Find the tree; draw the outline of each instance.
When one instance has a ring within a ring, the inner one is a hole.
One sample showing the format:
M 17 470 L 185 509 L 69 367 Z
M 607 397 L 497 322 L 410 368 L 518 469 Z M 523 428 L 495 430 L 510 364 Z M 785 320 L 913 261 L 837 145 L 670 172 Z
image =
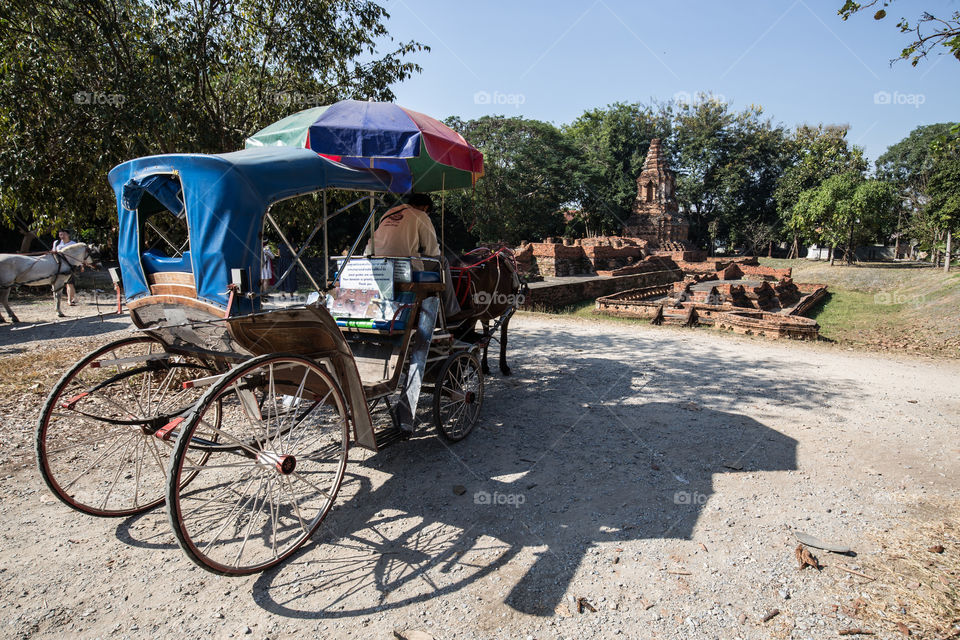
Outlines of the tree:
M 446 243 L 454 248 L 465 248 L 472 238 L 484 242 L 504 242 L 515 245 L 524 240 L 539 240 L 546 236 L 559 234 L 565 225 L 560 209 L 575 198 L 574 171 L 581 162 L 575 149 L 558 129 L 550 123 L 516 117 L 485 116 L 475 120 L 463 121 L 458 118 L 450 118 L 445 122 L 484 153 L 484 176 L 477 184 L 473 192 L 447 194 L 447 213 L 459 221 L 459 228 L 467 231 L 470 236 L 452 234 Z
M 917 238 L 927 238 L 937 235 L 936 229 L 929 228 L 928 222 L 933 222 L 932 218 L 925 216 L 918 217 L 929 200 L 929 180 L 935 166 L 936 153 L 932 146 L 946 138 L 955 126 L 952 122 L 916 127 L 907 137 L 893 145 L 876 160 L 876 177 L 895 183 L 901 198 L 901 206 L 898 211 L 897 234 L 897 243 L 898 249 L 902 227 L 901 220 L 903 212 L 907 214 L 907 226 L 915 233 Z
M 636 179 L 641 171 L 650 142 L 654 138 L 668 138 L 671 125 L 669 118 L 661 109 L 636 103 L 615 103 L 604 108 L 586 111 L 564 130 L 564 135 L 576 150 L 581 161 L 575 168 L 575 180 L 579 192 L 575 195 L 587 236 L 621 232 L 625 220 L 630 216 L 637 190 Z
M 897 199 L 895 186 L 890 183 L 878 180 L 865 180 L 859 172 L 846 172 L 828 177 L 819 186 L 802 191 L 796 204 L 792 207 L 789 225 L 802 239 L 830 246 L 830 260 L 833 265 L 835 248 L 844 244 L 846 263 L 851 264 L 855 249 L 865 241 L 875 239 L 889 222 Z
M 218 152 L 240 149 L 244 137 L 291 111 L 348 97 L 392 99 L 391 85 L 419 71 L 419 67 L 405 58 L 427 48 L 414 41 L 392 45 L 385 26 L 386 10 L 368 0 L 312 0 L 305 2 L 260 3 L 254 0 L 79 0 L 52 0 L 40 4 L 15 0 L 0 7 L 0 217 L 9 224 L 17 220 L 43 231 L 67 223 L 98 237 L 111 232 L 114 199 L 104 180 L 111 167 L 132 157 L 173 151 Z M 394 47 L 382 54 L 378 42 Z
M 856 247 L 879 238 L 886 239 L 889 235 L 890 226 L 893 222 L 898 200 L 897 188 L 892 183 L 875 179 L 861 181 L 855 190 L 847 213 L 849 218 L 845 221 L 848 229 L 846 248 L 846 261 L 850 265 Z
M 929 216 L 934 225 L 938 226 L 945 235 L 944 250 L 945 261 L 944 270 L 949 271 L 952 252 L 952 240 L 953 234 L 960 226 L 960 153 L 955 150 L 947 150 L 938 155 L 929 183 L 930 200 L 928 204 Z
M 708 95 L 700 95 L 696 101 L 677 104 L 670 145 L 673 149 L 674 168 L 678 171 L 677 196 L 689 220 L 694 241 L 704 247 L 712 236 L 726 237 L 731 245 L 756 239 L 757 228 L 773 226 L 777 223 L 774 190 L 790 158 L 786 152 L 787 140 L 786 130 L 763 117 L 762 107 L 753 105 L 739 112 L 732 111 L 729 105 Z
M 792 253 L 797 254 L 800 239 L 808 241 L 813 240 L 809 230 L 802 223 L 805 217 L 802 212 L 793 211 L 800 203 L 800 197 L 803 192 L 815 189 L 831 176 L 846 173 L 864 174 L 867 167 L 862 148 L 849 145 L 846 139 L 847 127 L 820 125 L 814 128 L 806 125 L 797 128 L 788 143 L 789 166 L 778 179 L 774 194 L 777 210 L 794 245 Z
M 960 11 L 953 11 L 951 14 L 936 16 L 924 10 L 912 24 L 908 19 L 901 17 L 896 25 L 901 33 L 910 33 L 913 41 L 901 51 L 898 59 L 910 60 L 912 66 L 916 66 L 920 61 L 928 56 L 930 52 L 939 47 L 946 48 L 952 56 L 960 60 Z M 880 5 L 873 15 L 875 20 L 884 20 L 887 16 L 886 8 L 893 4 L 894 0 L 873 0 L 863 3 L 847 0 L 837 13 L 845 20 L 855 14 Z

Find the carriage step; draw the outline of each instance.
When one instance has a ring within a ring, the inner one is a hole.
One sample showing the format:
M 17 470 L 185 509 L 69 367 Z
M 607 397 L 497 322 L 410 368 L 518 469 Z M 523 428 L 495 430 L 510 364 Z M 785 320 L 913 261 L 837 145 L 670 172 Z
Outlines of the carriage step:
M 402 441 L 408 440 L 412 434 L 409 432 L 397 427 L 391 427 L 378 432 L 375 437 L 377 449 L 381 449 Z

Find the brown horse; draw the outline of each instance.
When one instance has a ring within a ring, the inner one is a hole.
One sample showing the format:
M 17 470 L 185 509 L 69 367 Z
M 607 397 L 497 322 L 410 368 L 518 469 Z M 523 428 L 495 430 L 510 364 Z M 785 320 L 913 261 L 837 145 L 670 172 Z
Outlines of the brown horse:
M 490 371 L 487 359 L 487 351 L 491 337 L 490 322 L 500 321 L 500 352 L 499 367 L 504 376 L 510 375 L 511 371 L 506 362 L 507 336 L 509 321 L 516 308 L 522 304 L 528 287 L 519 274 L 511 249 L 500 247 L 494 250 L 482 246 L 450 262 L 453 281 L 461 306 L 461 312 L 450 318 L 449 323 L 456 326 L 451 330 L 458 339 L 472 342 L 483 341 L 482 369 L 487 375 Z M 478 320 L 483 328 L 483 334 L 478 334 L 475 330 Z

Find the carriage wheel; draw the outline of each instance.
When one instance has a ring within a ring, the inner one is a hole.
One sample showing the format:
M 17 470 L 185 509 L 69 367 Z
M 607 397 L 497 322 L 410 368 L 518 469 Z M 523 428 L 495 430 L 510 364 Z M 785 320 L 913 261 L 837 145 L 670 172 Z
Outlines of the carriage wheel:
M 168 475 L 168 515 L 181 547 L 195 563 L 215 573 L 238 576 L 263 570 L 280 563 L 306 542 L 332 507 L 344 475 L 349 442 L 346 404 L 338 384 L 323 368 L 307 358 L 290 355 L 263 355 L 236 366 L 206 392 L 180 435 Z M 202 450 L 210 456 L 204 465 L 194 464 L 190 457 Z M 214 431 L 218 442 L 204 442 L 203 431 Z M 197 474 L 188 487 L 182 488 L 181 477 Z M 219 425 L 210 415 L 220 405 Z
M 464 439 L 473 428 L 478 419 L 483 399 L 483 377 L 480 364 L 476 356 L 469 352 L 463 351 L 450 355 L 441 368 L 434 390 L 433 407 L 434 421 L 440 435 L 448 441 L 455 442 Z
M 119 340 L 93 351 L 78 362 L 64 375 L 51 392 L 40 415 L 36 436 L 37 461 L 41 475 L 54 494 L 67 505 L 82 512 L 99 516 L 126 516 L 146 511 L 163 503 L 166 470 L 174 440 L 156 437 L 156 433 L 169 423 L 186 414 L 203 393 L 201 389 L 183 389 L 183 382 L 211 375 L 212 369 L 194 357 L 166 353 L 162 343 L 147 335 Z

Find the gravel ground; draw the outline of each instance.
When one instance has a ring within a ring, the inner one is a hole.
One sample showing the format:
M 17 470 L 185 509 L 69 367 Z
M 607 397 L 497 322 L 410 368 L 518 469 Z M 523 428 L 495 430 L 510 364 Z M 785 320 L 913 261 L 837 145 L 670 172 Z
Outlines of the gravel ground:
M 50 383 L 44 379 L 3 395 L 0 494 L 0 637 L 235 637 L 452 638 L 827 638 L 856 627 L 874 631 L 878 638 L 903 637 L 892 627 L 856 617 L 852 602 L 866 597 L 865 580 L 838 567 L 864 573 L 889 544 L 922 533 L 924 522 L 943 517 L 960 494 L 960 365 L 955 362 L 866 355 L 808 345 L 719 336 L 708 330 L 688 331 L 526 313 L 513 320 L 510 346 L 512 377 L 489 376 L 479 427 L 463 442 L 447 447 L 429 431 L 376 454 L 354 449 L 337 505 L 311 543 L 281 568 L 249 578 L 223 578 L 196 568 L 178 549 L 162 509 L 130 519 L 101 520 L 73 512 L 50 495 L 31 462 L 34 424 Z M 0 354 L 19 368 L 37 354 L 52 354 L 70 360 L 126 330 L 125 320 L 91 318 L 15 331 L 0 326 Z M 825 569 L 797 570 L 795 530 L 854 548 L 856 558 L 815 551 Z

